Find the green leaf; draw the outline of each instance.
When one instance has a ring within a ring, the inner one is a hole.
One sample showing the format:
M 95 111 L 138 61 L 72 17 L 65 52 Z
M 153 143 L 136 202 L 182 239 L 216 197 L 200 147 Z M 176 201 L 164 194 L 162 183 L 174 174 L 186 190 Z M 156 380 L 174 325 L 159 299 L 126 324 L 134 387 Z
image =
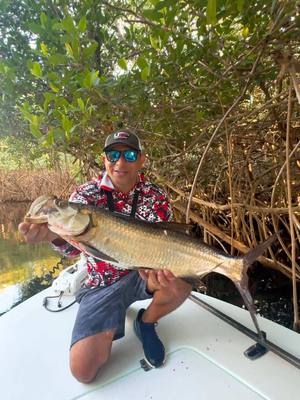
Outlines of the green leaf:
M 4 74 L 4 75 L 8 73 L 9 71 L 9 67 L 2 62 L 0 62 L 0 73 Z
M 151 36 L 150 37 L 150 42 L 152 47 L 157 50 L 158 49 L 160 48 L 159 43 L 159 39 L 155 38 L 157 37 Z
M 160 20 L 163 16 L 160 12 L 153 9 L 147 9 L 143 10 L 143 16 L 148 19 L 151 20 L 159 22 Z
M 30 70 L 33 75 L 37 77 L 42 77 L 42 69 L 39 63 L 38 62 L 34 62 L 32 65 L 32 68 Z
M 82 86 L 85 88 L 90 89 L 92 86 L 91 78 L 91 74 L 90 71 L 87 71 L 85 74 L 84 78 L 82 82 Z
M 66 64 L 67 60 L 66 56 L 62 54 L 57 53 L 52 55 L 48 57 L 48 63 L 52 64 L 53 66 L 62 65 Z
M 95 52 L 98 46 L 98 43 L 96 42 L 94 43 L 93 43 L 88 47 L 83 49 L 83 54 L 84 58 L 89 58 L 94 55 Z
M 196 111 L 196 120 L 199 121 L 203 120 L 204 114 L 204 112 L 202 111 Z
M 64 115 L 63 114 L 62 120 L 62 124 L 63 128 L 65 131 L 66 132 L 70 132 L 71 128 L 73 127 L 73 123 L 72 122 L 69 118 Z
M 85 110 L 85 106 L 83 101 L 80 97 L 79 99 L 78 97 L 77 102 L 79 106 L 81 111 L 84 112 Z
M 150 67 L 148 66 L 144 68 L 143 68 L 141 72 L 141 77 L 143 81 L 147 81 L 148 78 L 150 74 Z
M 83 16 L 80 20 L 78 24 L 78 30 L 81 32 L 85 32 L 87 27 L 87 21 L 86 16 Z
M 85 76 L 85 77 L 82 83 L 83 87 L 89 89 L 93 86 L 95 86 L 97 85 L 99 81 L 99 76 L 98 78 L 99 72 L 100 71 L 95 71 L 89 72 L 91 71 L 86 71 Z
M 53 71 L 52 71 L 47 74 L 47 78 L 48 78 L 52 81 L 60 81 L 61 77 L 62 76 L 57 73 Z
M 26 103 L 23 103 L 21 107 L 19 108 L 22 113 L 23 117 L 28 121 L 31 123 L 32 121 L 32 114 L 30 112 L 30 104 L 28 102 L 24 102 Z
M 38 35 L 42 35 L 44 32 L 44 30 L 42 26 L 34 22 L 30 22 L 32 23 L 28 23 L 28 28 L 29 26 L 30 31 Z
M 43 41 L 40 45 L 41 51 L 44 56 L 48 56 L 49 54 L 47 46 Z
M 211 25 L 213 25 L 217 22 L 216 15 L 216 0 L 207 0 L 207 7 L 206 11 L 207 23 Z
M 249 29 L 246 25 L 245 27 L 243 27 L 242 31 L 242 35 L 245 39 L 248 35 L 249 33 Z
M 160 10 L 168 6 L 167 1 L 163 0 L 164 1 L 160 1 L 156 4 L 155 9 L 156 10 Z
M 54 143 L 54 128 L 53 128 L 51 129 L 50 129 L 46 137 L 45 141 L 46 143 L 49 147 L 53 145 Z
M 237 8 L 240 13 L 243 9 L 244 4 L 244 0 L 237 0 Z
M 40 15 L 41 26 L 42 25 L 45 29 L 47 22 L 47 17 L 45 13 L 43 11 Z
M 78 38 L 75 35 L 72 41 L 72 47 L 74 59 L 77 61 L 79 61 L 80 55 L 80 47 Z
M 125 58 L 122 58 L 118 60 L 118 63 L 119 67 L 126 71 L 127 71 L 127 63 Z
M 48 84 L 51 89 L 54 93 L 58 93 L 60 89 L 55 85 L 53 83 L 49 82 Z
M 63 29 L 62 24 L 61 22 L 54 21 L 53 25 L 52 23 L 52 28 L 53 30 L 57 30 L 59 31 Z
M 43 136 L 39 129 L 37 125 L 33 124 L 30 124 L 30 131 L 33 136 L 38 139 L 39 139 Z
M 93 86 L 96 86 L 98 84 L 99 80 L 99 71 L 93 71 L 91 75 L 91 81 Z
M 39 125 L 39 117 L 36 115 L 32 114 L 31 121 L 33 125 L 38 127 Z
M 148 63 L 146 59 L 144 58 L 146 57 L 140 56 L 139 56 L 136 62 L 138 66 L 141 70 L 147 67 L 148 67 Z
M 73 50 L 70 44 L 69 43 L 65 43 L 65 47 L 68 55 L 69 57 L 74 58 L 74 55 Z
M 50 102 L 55 100 L 56 96 L 55 94 L 50 92 L 47 92 L 43 94 L 45 99 L 44 102 L 43 107 L 45 109 L 43 110 L 47 112 L 48 110 L 48 106 Z
M 75 27 L 73 19 L 69 16 L 68 15 L 61 23 L 63 28 L 69 33 L 74 33 L 75 31 Z

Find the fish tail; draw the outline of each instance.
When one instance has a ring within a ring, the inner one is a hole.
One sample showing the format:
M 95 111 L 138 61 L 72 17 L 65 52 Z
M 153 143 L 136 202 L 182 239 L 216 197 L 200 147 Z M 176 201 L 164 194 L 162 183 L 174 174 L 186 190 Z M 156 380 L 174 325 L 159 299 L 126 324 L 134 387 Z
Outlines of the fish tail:
M 274 234 L 268 238 L 268 239 L 251 250 L 242 257 L 243 263 L 241 279 L 240 281 L 236 281 L 234 282 L 242 297 L 246 306 L 250 313 L 253 322 L 257 331 L 259 339 L 264 343 L 264 336 L 259 326 L 256 315 L 256 311 L 253 300 L 248 287 L 248 275 L 247 273 L 249 268 L 257 258 L 261 256 L 265 251 L 277 238 L 277 234 Z
M 257 258 L 261 256 L 267 249 L 277 238 L 277 234 L 275 233 L 262 243 L 252 249 L 248 252 L 242 257 L 243 263 L 242 277 L 241 284 L 242 287 L 248 287 L 248 276 L 247 272 L 249 268 Z

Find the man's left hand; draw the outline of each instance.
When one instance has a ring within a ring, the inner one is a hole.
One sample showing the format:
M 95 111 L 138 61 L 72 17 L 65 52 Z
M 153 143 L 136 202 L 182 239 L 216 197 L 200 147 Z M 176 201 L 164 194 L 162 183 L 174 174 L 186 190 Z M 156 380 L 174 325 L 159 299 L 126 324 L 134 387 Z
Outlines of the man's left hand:
M 151 292 L 165 288 L 166 288 L 174 281 L 175 277 L 173 273 L 171 271 L 167 270 L 159 270 L 143 269 L 139 269 L 139 273 L 142 279 L 143 279 L 148 282 L 147 283 L 147 289 Z

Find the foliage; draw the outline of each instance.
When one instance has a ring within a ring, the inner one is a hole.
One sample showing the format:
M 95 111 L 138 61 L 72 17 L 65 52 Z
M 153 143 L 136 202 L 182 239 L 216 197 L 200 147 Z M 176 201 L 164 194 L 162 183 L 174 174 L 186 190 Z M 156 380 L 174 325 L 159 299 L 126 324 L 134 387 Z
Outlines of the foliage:
M 3 117 L 9 113 L 14 116 L 19 125 L 17 130 L 25 131 L 24 123 L 19 120 L 19 109 L 29 124 L 29 128 L 37 143 L 42 146 L 59 148 L 77 155 L 80 159 L 86 159 L 86 153 L 95 154 L 100 151 L 101 139 L 120 123 L 142 131 L 154 159 L 178 151 L 201 137 L 205 138 L 223 111 L 232 104 L 239 93 L 261 47 L 264 54 L 258 69 L 251 82 L 252 89 L 247 93 L 245 106 L 250 102 L 253 89 L 263 82 L 272 82 L 277 73 L 271 53 L 276 47 L 289 44 L 292 49 L 297 46 L 299 30 L 290 28 L 296 23 L 289 17 L 297 15 L 294 3 L 268 0 L 245 2 L 240 0 L 204 1 L 199 0 L 189 1 L 160 0 L 144 1 L 97 1 L 91 0 L 66 2 L 65 0 L 33 2 L 29 0 L 12 2 L 7 0 L 1 4 L 1 36 L 4 40 L 0 50 L 4 56 L 1 65 L 4 99 Z M 2 122 L 2 132 L 13 132 L 17 127 L 5 128 Z

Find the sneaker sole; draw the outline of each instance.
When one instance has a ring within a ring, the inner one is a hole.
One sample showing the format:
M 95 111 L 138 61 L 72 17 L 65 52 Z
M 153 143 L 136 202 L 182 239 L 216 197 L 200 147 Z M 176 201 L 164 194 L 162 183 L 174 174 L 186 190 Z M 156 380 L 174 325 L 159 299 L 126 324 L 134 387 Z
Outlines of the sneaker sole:
M 156 369 L 161 367 L 165 364 L 166 360 L 166 356 L 165 356 L 163 361 L 162 362 L 159 366 L 156 366 L 152 364 L 151 363 L 146 357 L 144 353 L 144 359 L 143 359 L 146 363 L 151 369 Z

